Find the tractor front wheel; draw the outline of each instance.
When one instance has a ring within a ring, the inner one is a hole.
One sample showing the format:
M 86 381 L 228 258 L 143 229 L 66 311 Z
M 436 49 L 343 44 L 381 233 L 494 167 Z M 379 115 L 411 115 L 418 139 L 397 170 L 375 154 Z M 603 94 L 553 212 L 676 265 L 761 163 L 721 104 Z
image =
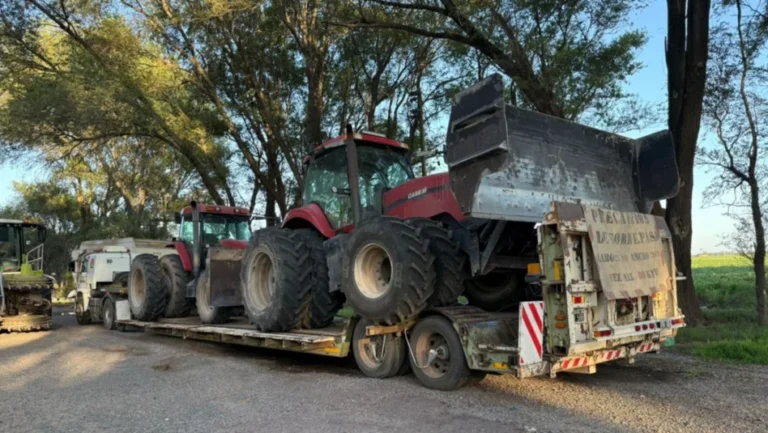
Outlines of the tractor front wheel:
M 465 280 L 465 293 L 470 305 L 476 306 L 485 310 L 493 312 L 502 310 L 515 305 L 520 301 L 524 287 L 524 279 L 525 273 L 518 271 L 495 272 Z
M 180 257 L 175 254 L 171 254 L 162 257 L 160 261 L 163 271 L 166 285 L 169 291 L 168 302 L 164 312 L 164 316 L 169 318 L 182 317 L 188 316 L 193 306 L 194 301 L 186 297 L 186 287 L 189 280 L 189 276 L 183 267 Z

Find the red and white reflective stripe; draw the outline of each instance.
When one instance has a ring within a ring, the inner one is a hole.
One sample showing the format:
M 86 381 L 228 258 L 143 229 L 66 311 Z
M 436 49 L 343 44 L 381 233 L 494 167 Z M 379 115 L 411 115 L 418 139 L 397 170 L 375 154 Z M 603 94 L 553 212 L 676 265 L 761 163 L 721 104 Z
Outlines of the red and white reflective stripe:
M 621 358 L 623 354 L 623 348 L 616 350 L 612 350 L 606 351 L 601 354 L 601 360 L 607 361 L 615 359 Z
M 544 302 L 538 301 L 533 302 L 520 302 L 519 346 L 519 351 L 520 355 L 519 359 L 520 365 L 525 364 L 523 357 L 530 364 L 541 362 L 543 355 L 543 337 Z
M 654 349 L 655 345 L 655 343 L 650 342 L 652 343 L 645 343 L 640 345 L 637 350 L 637 353 L 642 353 L 650 351 Z
M 588 363 L 588 358 L 586 357 L 582 357 L 584 358 L 569 359 L 563 362 L 562 365 L 562 370 L 566 370 L 566 369 L 582 367 L 587 365 Z

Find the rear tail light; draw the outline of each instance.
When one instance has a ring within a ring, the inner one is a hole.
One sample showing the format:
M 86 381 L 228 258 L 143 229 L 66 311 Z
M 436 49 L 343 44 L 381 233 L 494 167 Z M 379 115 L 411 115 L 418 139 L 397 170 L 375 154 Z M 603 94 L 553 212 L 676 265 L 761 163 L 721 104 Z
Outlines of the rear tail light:
M 670 323 L 672 326 L 683 325 L 684 323 L 684 319 L 682 318 L 671 319 Z
M 595 338 L 607 337 L 613 335 L 613 331 L 611 330 L 602 330 L 600 331 L 595 331 L 593 335 L 594 335 Z
M 585 301 L 585 297 L 583 296 L 575 296 L 572 298 L 574 304 L 583 304 Z

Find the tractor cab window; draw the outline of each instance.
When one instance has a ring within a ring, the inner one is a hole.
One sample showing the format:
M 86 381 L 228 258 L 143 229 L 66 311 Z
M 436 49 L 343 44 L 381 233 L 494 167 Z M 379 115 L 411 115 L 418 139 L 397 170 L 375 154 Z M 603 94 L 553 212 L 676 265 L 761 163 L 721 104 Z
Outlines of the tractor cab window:
M 319 156 L 311 163 L 306 175 L 303 199 L 304 204 L 317 203 L 324 211 L 332 227 L 338 228 L 351 224 L 353 220 L 353 213 L 350 195 L 338 192 L 348 191 L 349 187 L 345 147 L 339 147 Z M 394 150 L 386 146 L 358 145 L 358 164 L 360 176 L 360 200 L 364 217 L 371 214 L 380 214 L 383 206 L 382 201 L 384 191 L 400 185 L 413 178 L 413 173 L 405 152 Z
M 0 270 L 7 272 L 17 271 L 20 270 L 21 260 L 21 254 L 19 232 L 17 227 L 6 225 L 4 226 L 0 225 Z
M 250 239 L 250 223 L 248 217 L 237 216 L 206 214 L 200 214 L 201 232 L 202 243 L 213 244 L 225 239 L 246 240 Z M 184 215 L 181 225 L 179 239 L 192 245 L 193 237 L 192 215 Z

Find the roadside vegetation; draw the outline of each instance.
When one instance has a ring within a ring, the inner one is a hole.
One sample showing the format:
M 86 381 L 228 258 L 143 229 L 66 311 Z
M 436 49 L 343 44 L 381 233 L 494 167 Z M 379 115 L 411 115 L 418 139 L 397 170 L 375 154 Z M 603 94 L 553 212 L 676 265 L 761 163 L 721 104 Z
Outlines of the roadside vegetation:
M 677 336 L 678 350 L 706 359 L 736 363 L 768 365 L 768 329 L 758 325 L 755 307 L 754 284 L 755 280 L 751 262 L 740 255 L 701 255 L 693 258 L 693 274 L 706 323 L 700 326 L 683 328 Z

